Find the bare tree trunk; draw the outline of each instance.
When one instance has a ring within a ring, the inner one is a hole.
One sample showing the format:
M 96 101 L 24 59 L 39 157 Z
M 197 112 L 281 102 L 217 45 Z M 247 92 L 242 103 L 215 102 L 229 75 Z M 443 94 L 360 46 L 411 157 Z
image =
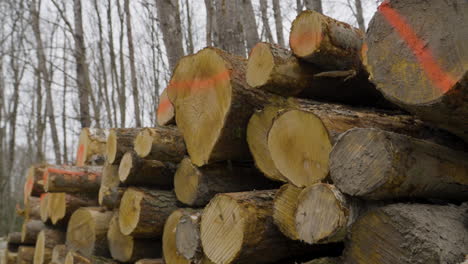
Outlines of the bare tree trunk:
M 55 159 L 57 164 L 61 164 L 60 143 L 58 137 L 58 133 L 55 121 L 53 100 L 52 97 L 52 82 L 51 77 L 49 71 L 47 67 L 47 61 L 44 50 L 43 45 L 40 28 L 40 17 L 39 10 L 36 3 L 36 0 L 32 0 L 30 8 L 31 16 L 31 22 L 35 38 L 36 44 L 36 48 L 38 63 L 38 69 L 41 73 L 43 77 L 44 82 L 46 91 L 46 113 L 50 123 L 51 134 L 53 143 L 53 147 L 55 155 Z
M 76 74 L 79 98 L 80 110 L 80 119 L 81 127 L 89 127 L 91 123 L 89 104 L 90 83 L 87 64 L 86 63 L 86 54 L 84 40 L 84 36 L 82 18 L 82 11 L 81 0 L 73 0 L 74 6 L 74 16 L 75 28 L 74 33 L 75 49 L 74 54 L 76 62 Z
M 218 46 L 222 49 L 236 55 L 245 56 L 245 47 L 243 34 L 242 30 L 242 26 L 239 20 L 240 16 L 239 15 L 241 11 L 239 3 L 239 0 L 232 0 L 228 1 L 222 0 L 215 0 L 216 6 L 216 23 L 218 27 L 219 35 L 219 41 Z
M 300 14 L 301 13 L 303 8 L 303 4 L 301 0 L 296 0 L 296 10 L 297 14 Z
M 121 122 L 120 127 L 124 128 L 126 123 L 126 84 L 125 67 L 123 49 L 124 27 L 124 14 L 121 9 L 120 1 L 116 1 L 119 17 L 120 24 L 119 47 L 119 51 L 120 73 L 120 90 L 118 95 L 120 100 L 118 100 L 121 117 Z
M 135 120 L 137 127 L 141 127 L 142 123 L 140 114 L 139 99 L 139 94 L 137 80 L 136 66 L 134 52 L 133 36 L 132 32 L 131 15 L 130 9 L 129 4 L 130 6 L 130 0 L 124 0 L 124 7 L 126 15 L 127 29 L 127 35 L 129 54 L 131 77 L 132 90 L 134 102 Z
M 179 4 L 178 0 L 155 0 L 156 6 L 162 34 L 163 32 L 163 39 L 166 49 L 169 65 L 171 73 L 178 61 L 184 54 L 182 42 L 182 34 L 180 14 L 179 8 Z
M 278 0 L 272 0 L 275 20 L 276 33 L 277 37 L 277 42 L 280 46 L 285 47 L 285 44 L 283 32 L 283 24 L 281 10 L 280 1 Z
M 187 37 L 188 41 L 187 48 L 187 52 L 190 54 L 194 53 L 193 37 L 192 32 L 192 26 L 191 13 L 189 4 L 189 0 L 186 0 L 185 5 L 186 5 L 187 21 Z
M 262 21 L 266 36 L 268 42 L 273 43 L 275 43 L 274 42 L 271 30 L 269 25 L 268 16 L 268 4 L 267 0 L 260 0 L 260 8 Z
M 251 0 L 241 0 L 242 6 L 242 11 L 244 12 L 238 14 L 240 20 L 238 21 L 245 21 L 243 29 L 246 41 L 247 47 L 247 52 L 256 44 L 260 41 L 259 40 L 255 18 L 255 14 L 253 8 Z
M 111 0 L 107 0 L 107 14 L 108 32 L 109 44 L 110 66 L 111 73 L 112 91 L 112 96 L 111 94 L 114 122 L 116 127 L 118 123 L 117 116 L 117 107 L 115 101 L 114 91 L 118 91 L 117 92 L 118 101 L 120 101 L 120 87 L 118 81 L 117 69 L 116 62 L 116 57 L 114 49 L 113 37 L 112 14 L 112 9 Z
M 355 15 L 358 25 L 359 25 L 359 29 L 364 32 L 366 31 L 365 21 L 364 20 L 363 13 L 362 4 L 361 0 L 355 0 Z
M 320 0 L 304 0 L 304 4 L 306 8 L 307 9 L 316 11 L 320 13 L 323 13 L 322 8 L 322 1 Z
M 212 39 L 213 33 L 213 23 L 214 11 L 213 0 L 204 0 L 207 15 L 206 26 L 206 46 L 212 46 L 213 44 L 213 37 Z
M 41 74 L 39 70 L 35 69 L 36 82 L 36 86 L 35 90 L 36 92 L 35 96 L 37 101 L 35 114 L 36 114 L 36 125 L 37 155 L 37 162 L 41 162 L 45 161 L 45 158 L 43 148 L 43 138 L 45 127 L 42 116 L 42 87 Z

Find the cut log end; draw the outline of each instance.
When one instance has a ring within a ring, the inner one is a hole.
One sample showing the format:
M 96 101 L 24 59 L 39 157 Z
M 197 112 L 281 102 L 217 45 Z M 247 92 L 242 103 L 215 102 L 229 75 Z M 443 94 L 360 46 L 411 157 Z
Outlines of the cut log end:
M 43 222 L 47 222 L 47 221 L 49 218 L 49 211 L 48 211 L 50 200 L 50 193 L 45 193 L 41 195 L 40 200 L 40 217 Z
M 250 54 L 247 66 L 246 76 L 246 80 L 249 85 L 253 87 L 260 87 L 266 84 L 270 78 L 272 72 L 274 67 L 274 58 L 271 52 L 270 47 L 267 43 L 259 43 L 255 45 Z
M 345 235 L 350 213 L 344 197 L 334 186 L 327 184 L 319 183 L 304 189 L 298 197 L 297 208 L 295 216 L 295 225 L 297 229 L 299 239 L 310 244 L 339 242 L 343 240 Z
M 195 261 L 200 260 L 203 256 L 203 254 L 200 237 L 200 228 L 201 212 L 195 212 L 190 214 L 182 216 L 179 221 L 176 227 L 176 244 L 177 252 L 185 258 L 189 260 Z
M 157 111 L 157 121 L 160 126 L 165 126 L 175 124 L 175 113 L 173 104 L 170 101 L 167 95 L 167 89 L 164 89 L 163 93 L 161 94 L 159 103 Z
M 128 153 L 125 153 L 120 163 L 118 172 L 119 178 L 121 182 L 125 182 L 131 171 L 134 166 L 133 161 L 132 155 L 134 155 L 130 152 L 126 152 Z
M 108 163 L 113 164 L 116 158 L 117 154 L 117 143 L 118 145 L 116 131 L 114 130 L 110 130 L 109 135 L 107 139 L 106 146 L 106 154 L 107 162 L 110 162 Z
M 35 246 L 34 257 L 33 263 L 36 264 L 41 264 L 50 262 L 52 250 L 50 248 L 46 248 L 46 235 L 44 230 L 43 230 L 38 234 L 37 239 Z
M 134 149 L 135 151 L 139 156 L 144 158 L 150 154 L 152 148 L 153 138 L 150 133 L 149 129 L 144 129 L 139 133 L 135 139 L 134 145 Z
M 192 56 L 186 57 L 180 60 L 177 66 L 168 89 L 168 96 L 175 105 L 176 111 L 176 123 L 183 133 L 187 148 L 193 163 L 199 166 L 206 164 L 211 159 L 210 154 L 214 147 L 224 125 L 224 121 L 230 106 L 232 89 L 230 81 L 230 70 L 227 66 L 223 58 L 219 55 L 215 49 L 207 48 Z M 182 104 L 192 104 L 196 106 L 204 105 L 209 107 L 182 107 Z
M 176 229 L 180 219 L 184 215 L 184 211 L 181 209 L 173 212 L 168 218 L 165 224 L 162 238 L 163 244 L 163 252 L 164 258 L 167 263 L 187 264 L 191 263 L 190 260 L 186 259 L 178 254 L 176 244 Z
M 115 188 L 119 186 L 120 182 L 119 178 L 118 173 L 119 166 L 117 165 L 105 164 L 103 167 L 101 183 L 98 194 L 98 199 L 99 205 L 103 205 L 103 200 L 105 196 L 109 193 L 112 188 Z
M 291 184 L 285 184 L 280 188 L 276 194 L 275 199 L 273 212 L 273 216 L 275 223 L 283 234 L 290 238 L 294 240 L 299 240 L 299 235 L 297 231 L 295 218 L 297 210 L 297 201 L 302 189 L 295 186 Z
M 327 130 L 320 119 L 315 115 L 308 112 L 297 110 L 291 110 L 283 113 L 275 119 L 268 135 L 268 145 L 273 161 L 277 168 L 290 182 L 299 187 L 308 186 L 321 181 L 327 177 L 329 168 L 329 156 L 332 146 Z
M 110 222 L 109 229 L 107 233 L 107 238 L 109 242 L 109 247 L 112 257 L 113 258 L 119 261 L 126 262 L 130 261 L 132 257 L 132 253 L 134 245 L 133 238 L 130 236 L 124 235 L 120 230 L 118 218 L 118 214 L 115 214 Z
M 199 170 L 192 163 L 190 159 L 186 158 L 180 164 L 175 174 L 174 181 L 174 185 L 176 192 L 177 199 L 183 203 L 188 205 L 192 205 L 196 201 L 197 197 L 198 190 L 198 186 L 201 175 Z
M 217 195 L 210 203 L 205 210 L 203 215 L 201 224 L 202 236 L 202 242 L 205 254 L 215 263 L 232 263 L 242 249 L 245 230 L 244 224 L 243 209 L 236 201 L 227 196 L 221 195 Z M 224 234 L 221 236 L 218 234 Z
M 290 44 L 291 48 L 298 57 L 307 57 L 313 54 L 319 48 L 321 43 L 323 39 L 323 28 L 322 23 L 324 23 L 323 16 L 314 11 L 308 10 L 301 13 L 293 22 L 290 34 Z
M 143 198 L 143 193 L 140 192 L 134 189 L 128 189 L 124 194 L 121 200 L 119 211 L 119 223 L 120 229 L 123 234 L 127 235 L 131 234 L 133 230 L 137 227 L 139 221 L 141 208 L 140 204 Z
M 64 193 L 52 193 L 54 194 L 50 194 L 48 206 L 49 219 L 50 217 L 52 224 L 57 224 L 59 220 L 63 219 L 65 217 L 66 211 L 66 194 Z

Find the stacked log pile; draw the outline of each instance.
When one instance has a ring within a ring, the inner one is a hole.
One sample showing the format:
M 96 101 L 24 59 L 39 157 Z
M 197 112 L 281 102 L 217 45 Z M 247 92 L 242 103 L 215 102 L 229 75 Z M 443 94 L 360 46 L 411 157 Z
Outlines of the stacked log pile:
M 21 232 L 10 234 L 4 263 L 166 263 L 170 264 L 287 263 L 462 263 L 468 253 L 468 156 L 467 150 L 468 82 L 467 75 L 468 51 L 460 37 L 468 32 L 468 3 L 444 1 L 427 3 L 423 1 L 391 0 L 383 3 L 371 22 L 366 36 L 356 28 L 312 11 L 304 11 L 294 20 L 290 35 L 290 50 L 268 43 L 258 43 L 247 60 L 211 46 L 180 60 L 161 99 L 157 113 L 158 126 L 149 128 L 82 129 L 75 166 L 42 164 L 32 166 L 28 172 L 24 195 L 24 209 L 17 211 L 25 218 Z M 436 13 L 445 19 L 432 20 Z

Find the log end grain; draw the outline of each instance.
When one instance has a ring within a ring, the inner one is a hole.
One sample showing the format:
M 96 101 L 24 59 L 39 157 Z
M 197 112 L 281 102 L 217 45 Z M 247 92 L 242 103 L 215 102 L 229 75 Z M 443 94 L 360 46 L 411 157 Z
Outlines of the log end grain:
M 117 147 L 118 149 L 117 143 L 118 145 L 117 139 L 117 135 L 115 130 L 110 130 L 109 135 L 107 138 L 106 147 L 106 159 L 108 163 L 113 164 L 117 156 L 118 152 Z
M 189 264 L 190 260 L 184 258 L 177 253 L 176 240 L 176 227 L 179 222 L 180 218 L 184 215 L 184 211 L 181 209 L 173 212 L 168 218 L 165 224 L 162 238 L 163 244 L 163 253 L 165 261 L 168 263 Z
M 107 233 L 107 238 L 109 242 L 109 247 L 111 254 L 112 258 L 122 262 L 128 262 L 131 258 L 134 245 L 133 244 L 133 238 L 130 236 L 124 235 L 120 230 L 118 218 L 118 214 L 115 214 L 112 219 L 109 225 L 109 229 Z
M 197 199 L 198 187 L 201 175 L 200 171 L 199 171 L 189 158 L 185 158 L 180 164 L 175 174 L 174 179 L 174 186 L 176 195 L 178 200 L 183 203 L 189 205 L 193 205 Z
M 278 227 L 281 232 L 288 237 L 294 240 L 299 240 L 299 236 L 296 225 L 296 220 L 295 218 L 297 210 L 297 201 L 300 194 L 303 189 L 295 186 L 291 184 L 284 184 L 278 191 L 275 196 L 274 206 L 273 211 L 273 218 L 275 223 Z
M 124 192 L 120 205 L 119 210 L 119 223 L 120 229 L 123 234 L 127 235 L 131 234 L 133 230 L 137 227 L 139 221 L 141 208 L 141 202 L 143 198 L 144 194 L 134 189 L 129 189 Z
M 175 124 L 175 112 L 173 104 L 170 101 L 167 95 L 167 87 L 160 96 L 157 111 L 157 121 L 160 126 L 164 126 L 171 125 Z
M 259 43 L 254 46 L 249 56 L 248 65 L 247 63 L 246 79 L 247 83 L 254 88 L 264 86 L 269 80 L 273 70 L 275 63 L 273 55 L 269 47 L 269 43 Z

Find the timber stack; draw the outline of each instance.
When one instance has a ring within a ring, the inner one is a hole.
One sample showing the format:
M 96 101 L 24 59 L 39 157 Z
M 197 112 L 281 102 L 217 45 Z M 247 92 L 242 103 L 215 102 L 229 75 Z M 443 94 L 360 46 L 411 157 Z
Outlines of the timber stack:
M 252 50 L 247 60 L 211 46 L 182 58 L 174 70 L 170 83 L 162 95 L 157 113 L 158 126 L 141 128 L 82 129 L 75 165 L 37 164 L 29 169 L 24 190 L 24 208 L 17 211 L 25 218 L 21 232 L 10 233 L 4 263 L 166 263 L 170 264 L 287 263 L 404 263 L 462 263 L 468 253 L 468 152 L 468 50 L 461 38 L 468 33 L 468 3 L 463 1 L 440 1 L 392 0 L 383 2 L 372 20 L 366 35 L 349 25 L 312 11 L 304 11 L 293 22 L 290 35 L 290 50 L 270 43 L 258 43 Z

